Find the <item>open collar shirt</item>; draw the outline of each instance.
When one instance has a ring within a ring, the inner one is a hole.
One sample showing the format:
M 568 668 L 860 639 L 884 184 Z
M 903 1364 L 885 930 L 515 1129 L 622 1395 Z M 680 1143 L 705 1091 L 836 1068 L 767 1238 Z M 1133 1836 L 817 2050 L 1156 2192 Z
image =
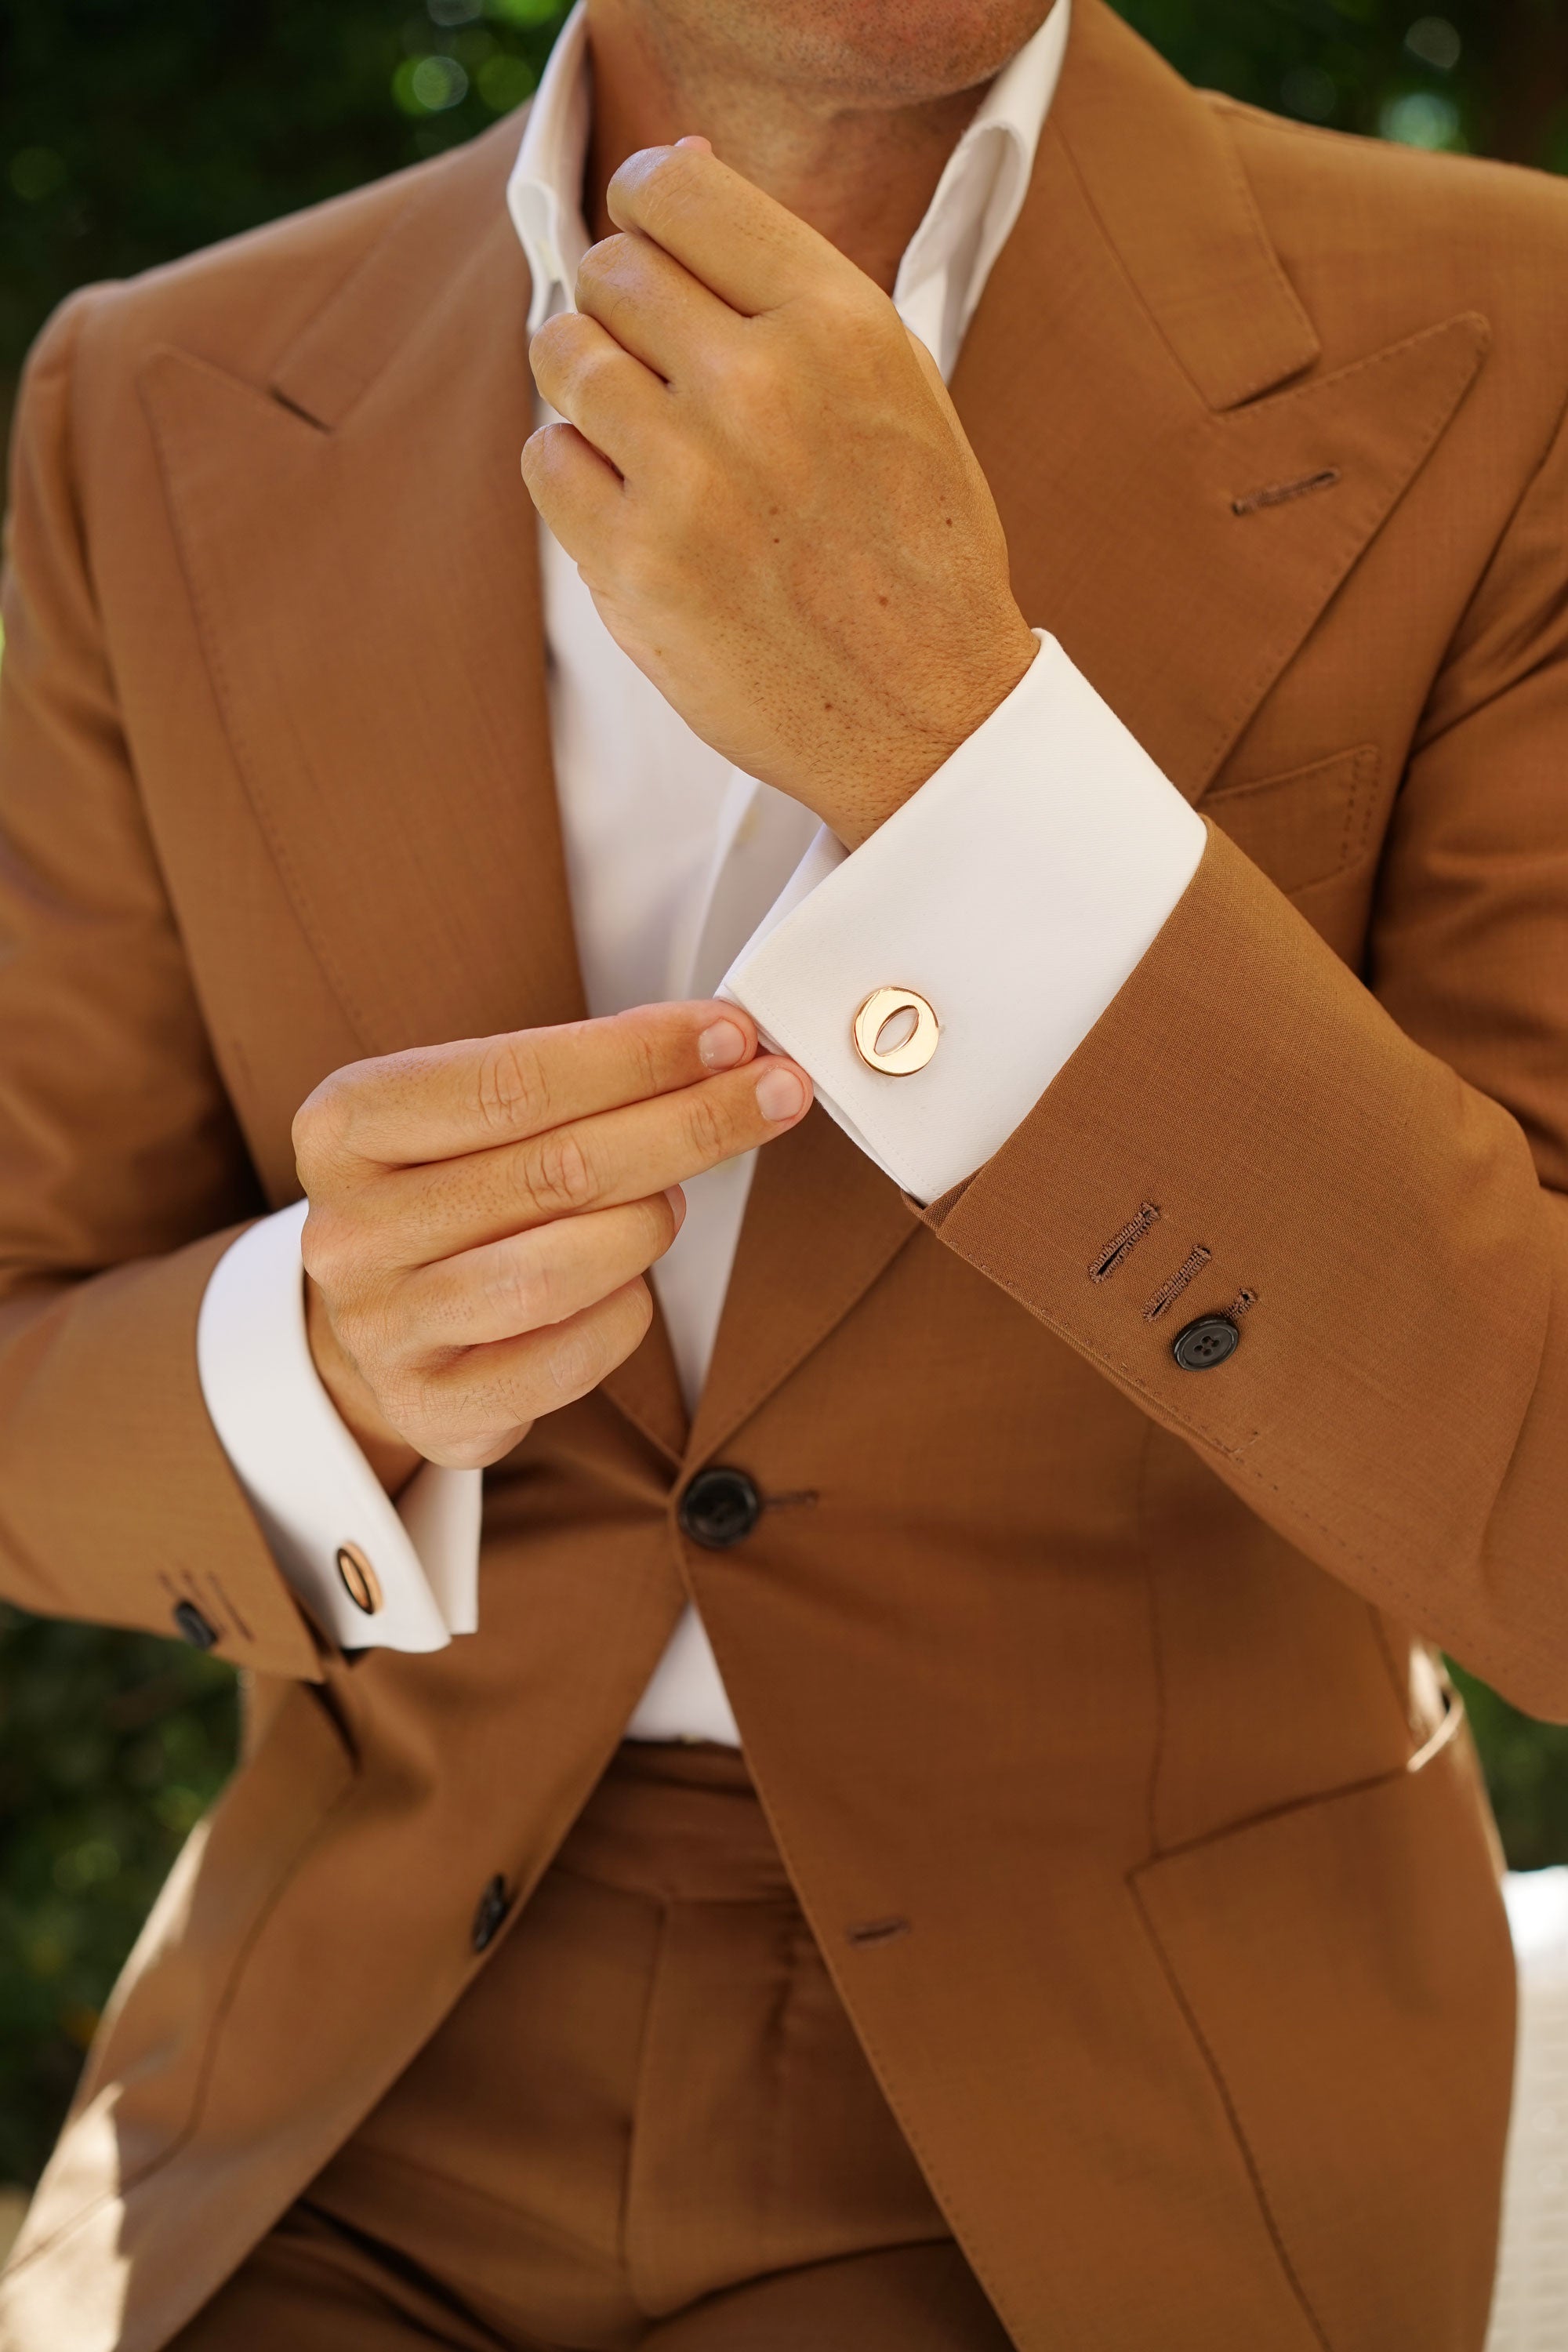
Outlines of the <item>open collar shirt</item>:
M 542 523 L 540 554 L 553 761 L 579 959 L 590 1013 L 720 992 L 748 1007 L 768 1040 L 809 1069 L 825 1109 L 911 1196 L 931 1200 L 980 1167 L 1021 1121 L 1147 950 L 1197 866 L 1203 825 L 1047 635 L 1021 686 L 924 787 L 852 856 L 798 803 L 733 769 L 695 735 L 612 639 L 572 562 Z M 299 1259 L 302 1203 L 253 1227 L 221 1260 L 203 1306 L 198 1350 L 207 1408 L 280 1561 L 313 1615 L 347 1645 L 429 1650 L 477 1627 L 480 1474 L 426 1467 L 394 1507 L 334 1412 L 309 1357 Z M 947 375 L 1023 201 L 1068 45 L 1069 0 L 1062 0 L 994 81 L 956 146 L 898 270 L 893 301 Z M 571 303 L 588 239 L 582 198 L 593 99 L 586 12 L 580 0 L 557 41 L 524 130 L 507 201 L 531 273 L 531 331 Z M 682 1232 L 651 1275 L 689 1409 L 695 1407 L 713 1349 L 755 1160 L 752 1153 L 691 1181 Z M 740 1741 L 710 1646 L 689 1607 L 629 1727 L 631 1737 Z M 942 1044 L 926 1070 L 904 1080 L 866 1067 L 850 1043 L 854 1013 L 879 984 L 918 988 L 938 1010 Z M 332 1563 L 346 1540 L 375 1560 L 383 1606 L 369 1621 L 354 1607 Z

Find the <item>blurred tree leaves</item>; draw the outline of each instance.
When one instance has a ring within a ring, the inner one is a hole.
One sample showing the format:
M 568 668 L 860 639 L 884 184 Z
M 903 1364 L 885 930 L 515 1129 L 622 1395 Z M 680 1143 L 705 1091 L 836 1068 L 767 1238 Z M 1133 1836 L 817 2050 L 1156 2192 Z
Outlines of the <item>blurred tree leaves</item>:
M 559 0 L 0 0 L 0 429 L 20 357 L 51 307 L 79 283 L 133 273 L 466 140 L 530 93 L 564 11 Z M 35 1621 L 0 1609 L 0 2181 L 31 2179 L 47 2148 L 101 2002 L 184 1834 L 222 1784 L 235 1754 L 236 1688 L 223 1666 L 154 1638 Z M 1568 0 L 1447 0 L 1441 15 L 1384 0 L 1121 0 L 1123 13 L 1192 79 L 1308 121 L 1568 169 Z M 1517 1868 L 1568 1861 L 1568 1731 L 1531 1724 L 1479 1685 L 1465 1683 L 1507 1847 Z
M 565 9 L 562 0 L 0 0 L 0 405 L 26 347 L 49 310 L 73 286 L 142 269 L 376 177 L 468 138 L 530 94 Z
M 0 1606 L 0 2182 L 31 2180 L 47 2150 L 109 1988 L 182 1841 L 216 1794 L 233 1765 L 237 1730 L 236 1682 L 231 1670 L 183 1646 L 153 1637 L 36 1620 Z
M 1283 114 L 1356 132 L 1394 137 L 1413 144 L 1469 151 L 1549 168 L 1568 169 L 1568 0 L 1447 0 L 1440 13 L 1427 13 L 1405 0 L 1118 0 L 1122 14 L 1191 79 Z

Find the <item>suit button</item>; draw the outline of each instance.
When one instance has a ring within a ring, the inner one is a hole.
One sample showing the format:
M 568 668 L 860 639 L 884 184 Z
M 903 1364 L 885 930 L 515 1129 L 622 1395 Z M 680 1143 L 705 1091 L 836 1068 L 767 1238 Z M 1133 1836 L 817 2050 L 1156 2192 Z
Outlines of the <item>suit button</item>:
M 1171 1351 L 1179 1367 L 1191 1370 L 1212 1369 L 1228 1359 L 1240 1345 L 1241 1334 L 1237 1325 L 1229 1317 L 1217 1315 L 1202 1318 L 1187 1326 L 1175 1339 Z
M 511 1907 L 511 1901 L 504 1878 L 498 1874 L 489 1881 L 479 1899 L 471 1927 L 470 1938 L 473 1950 L 480 1954 L 489 1947 Z
M 219 1638 L 217 1631 L 195 1603 L 188 1601 L 182 1601 L 174 1607 L 172 1613 L 174 1625 L 181 1638 L 197 1650 L 207 1651 L 216 1646 Z
M 762 1498 L 750 1478 L 735 1468 L 716 1467 L 703 1471 L 691 1480 L 680 1500 L 678 1516 L 680 1528 L 690 1539 L 706 1549 L 722 1549 L 741 1541 L 752 1530 L 763 1509 Z

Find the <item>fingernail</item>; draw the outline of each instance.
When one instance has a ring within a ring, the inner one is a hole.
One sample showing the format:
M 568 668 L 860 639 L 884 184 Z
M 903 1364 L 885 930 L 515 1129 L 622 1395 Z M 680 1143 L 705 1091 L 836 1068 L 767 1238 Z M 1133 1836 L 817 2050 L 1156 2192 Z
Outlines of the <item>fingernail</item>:
M 699 1055 L 704 1067 L 716 1070 L 732 1067 L 745 1058 L 750 1049 L 745 1033 L 732 1021 L 721 1019 L 701 1033 L 699 1039 Z
M 667 1189 L 666 1197 L 671 1207 L 678 1234 L 684 1222 L 687 1211 L 686 1198 L 682 1187 L 673 1186 Z
M 806 1097 L 805 1086 L 799 1076 L 790 1068 L 780 1066 L 767 1070 L 757 1081 L 756 1097 L 759 1108 L 766 1120 L 778 1124 L 797 1118 L 805 1108 Z

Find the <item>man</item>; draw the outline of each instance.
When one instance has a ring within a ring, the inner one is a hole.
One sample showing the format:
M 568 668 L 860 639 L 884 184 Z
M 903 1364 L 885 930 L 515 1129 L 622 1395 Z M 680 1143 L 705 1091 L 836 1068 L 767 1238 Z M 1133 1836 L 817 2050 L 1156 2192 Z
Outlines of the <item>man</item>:
M 133 1958 L 0 2295 L 12 2352 L 441 2346 L 1370 2352 L 1483 2342 L 1509 2094 L 1512 1978 L 1484 1801 L 1439 1645 L 1542 1714 L 1566 1716 L 1568 979 L 1565 194 L 1532 176 L 1361 146 L 1190 93 L 1096 0 L 707 8 L 700 0 L 587 0 L 524 127 L 187 265 L 68 304 L 34 355 L 18 433 L 2 728 L 5 1331 L 0 1507 L 7 1589 L 25 1605 L 184 1633 L 247 1673 L 247 1762 L 182 1859 Z

